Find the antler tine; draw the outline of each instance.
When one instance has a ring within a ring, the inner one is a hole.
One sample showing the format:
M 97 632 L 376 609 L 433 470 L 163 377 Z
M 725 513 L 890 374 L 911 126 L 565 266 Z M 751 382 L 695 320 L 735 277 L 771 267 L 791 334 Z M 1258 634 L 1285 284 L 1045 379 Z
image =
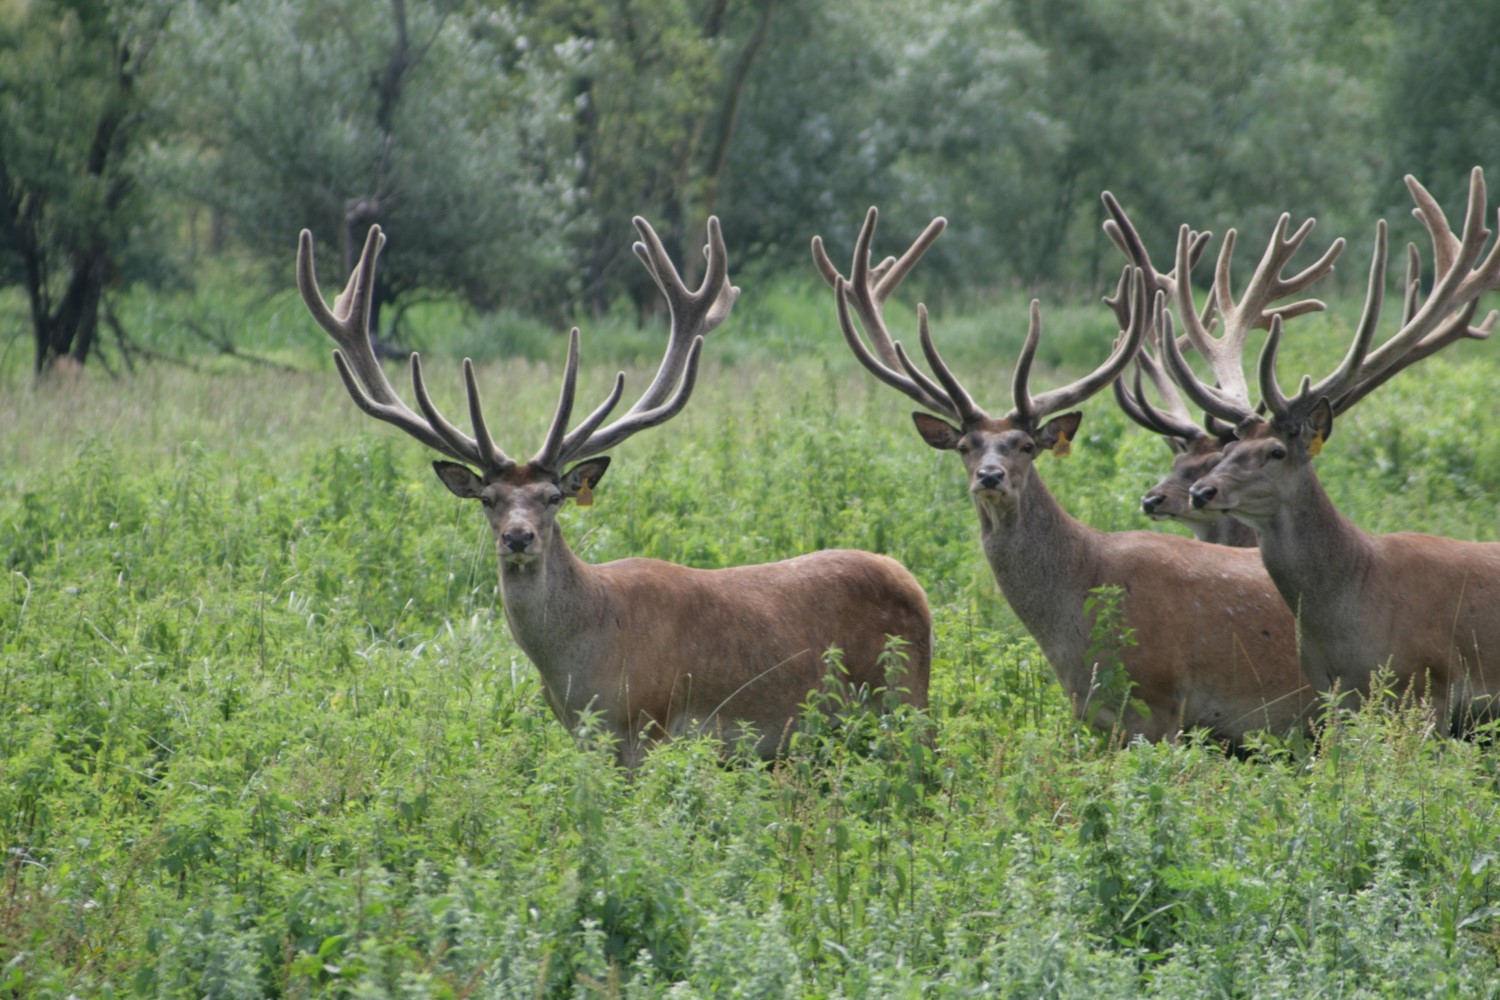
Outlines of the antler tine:
M 1209 296 L 1225 319 L 1225 333 L 1216 341 L 1202 316 L 1209 310 L 1200 313 L 1194 301 L 1190 276 L 1192 264 L 1190 259 L 1191 229 L 1183 224 L 1180 228 L 1176 250 L 1176 269 L 1184 278 L 1176 284 L 1174 297 L 1183 323 L 1186 339 L 1208 362 L 1221 390 L 1237 399 L 1248 402 L 1249 390 L 1242 371 L 1242 355 L 1234 357 L 1232 364 L 1225 362 L 1230 353 L 1221 349 L 1225 338 L 1230 338 L 1231 302 L 1219 303 L 1217 286 Z M 1226 233 L 1219 257 L 1221 263 L 1231 254 L 1237 232 L 1231 228 Z M 1192 388 L 1178 380 L 1191 395 Z M 1159 347 L 1166 358 L 1164 345 Z M 1173 367 L 1174 378 L 1178 375 Z
M 1101 225 L 1106 234 L 1133 265 L 1145 271 L 1147 286 L 1152 292 L 1163 291 L 1170 296 L 1174 294 L 1178 275 L 1188 273 L 1198 262 L 1212 237 L 1210 232 L 1190 232 L 1186 272 L 1175 260 L 1173 270 L 1165 274 L 1159 273 L 1152 264 L 1142 239 L 1120 203 L 1110 191 L 1101 193 L 1101 198 L 1110 217 Z M 1128 321 L 1128 311 L 1117 306 L 1116 302 L 1124 304 L 1118 291 L 1115 299 L 1105 299 L 1121 318 L 1122 328 Z
M 570 433 L 562 433 L 571 412 L 578 334 L 575 328 L 570 339 L 569 366 L 559 407 L 543 450 L 532 462 L 551 469 L 604 452 L 638 432 L 667 421 L 685 406 L 695 385 L 699 355 L 704 337 L 727 318 L 741 291 L 729 282 L 726 246 L 717 216 L 707 219 L 706 272 L 698 290 L 689 290 L 653 227 L 639 215 L 632 220 L 641 238 L 631 248 L 652 276 L 667 302 L 670 316 L 668 342 L 656 374 L 642 395 L 626 412 L 605 428 L 598 428 L 622 397 L 624 374 L 618 374 L 608 397 Z
M 919 303 L 918 311 L 919 341 L 929 365 L 942 384 L 960 422 L 967 424 L 985 419 L 988 415 L 975 402 L 956 377 L 938 352 L 931 338 L 926 307 Z M 899 340 L 894 345 L 901 363 L 914 380 L 933 396 L 943 395 L 910 361 Z
M 1172 313 L 1164 313 L 1161 345 L 1163 360 L 1173 379 L 1193 403 L 1213 417 L 1236 424 L 1256 414 L 1248 400 L 1248 396 L 1232 396 L 1203 382 L 1189 366 L 1177 341 L 1173 328 Z
M 1469 244 L 1471 231 L 1475 233 L 1474 244 L 1480 248 L 1491 233 L 1484 228 L 1486 191 L 1482 168 L 1475 166 L 1471 172 L 1470 196 L 1463 243 Z M 1497 241 L 1483 262 L 1466 277 L 1459 293 L 1462 299 L 1477 298 L 1486 291 L 1493 290 L 1500 284 L 1500 241 Z M 1497 219 L 1500 219 L 1500 209 L 1497 209 Z
M 944 217 L 935 217 L 927 225 L 908 249 L 898 258 L 889 257 L 870 272 L 875 281 L 873 293 L 879 303 L 884 301 L 913 268 L 946 228 L 947 222 Z M 873 223 L 871 229 L 873 235 Z
M 1403 326 L 1409 323 L 1415 314 L 1420 304 L 1421 281 L 1422 265 L 1419 251 L 1414 243 L 1407 243 L 1407 267 L 1401 316 L 1401 322 Z
M 845 279 L 828 257 L 821 237 L 813 236 L 811 245 L 814 262 L 823 277 L 834 290 L 841 331 L 854 356 L 876 377 L 916 401 L 919 405 L 957 420 L 964 419 L 959 404 L 938 385 L 902 358 L 902 353 L 886 327 L 883 311 L 885 301 L 946 228 L 946 220 L 940 217 L 933 219 L 900 258 L 888 257 L 872 268 L 870 264 L 871 248 L 878 219 L 878 209 L 869 208 L 856 241 L 850 278 Z M 850 313 L 851 304 L 865 333 L 862 337 Z
M 697 291 L 689 291 L 655 230 L 644 218 L 637 216 L 631 219 L 641 238 L 632 245 L 632 250 L 651 274 L 667 302 L 670 318 L 668 346 L 655 376 L 644 393 L 627 414 L 656 408 L 680 380 L 688 346 L 694 336 L 708 334 L 726 319 L 741 291 L 728 282 L 727 253 L 718 218 L 711 216 L 706 223 L 708 242 L 704 249 L 708 267 Z
M 623 393 L 625 374 L 623 371 L 617 373 L 610 392 L 604 401 L 565 437 L 560 447 L 560 454 L 576 457 L 578 446 L 590 437 L 618 403 Z
M 339 344 L 333 355 L 337 370 L 353 400 L 366 413 L 395 426 L 427 446 L 452 458 L 492 469 L 512 464 L 481 431 L 482 443 L 466 436 L 438 413 L 425 392 L 418 355 L 412 354 L 412 372 L 417 399 L 427 419 L 410 409 L 393 390 L 371 348 L 368 328 L 376 262 L 386 238 L 378 225 L 370 228 L 358 263 L 331 309 L 322 295 L 316 277 L 312 233 L 307 229 L 300 231 L 297 262 L 297 282 L 303 301 L 316 321 Z M 471 393 L 471 413 L 475 397 Z
M 689 345 L 681 379 L 672 395 L 660 405 L 649 409 L 632 408 L 627 413 L 604 429 L 584 436 L 570 449 L 565 447 L 561 450 L 560 465 L 597 455 L 614 447 L 639 431 L 664 423 L 683 409 L 690 397 L 695 386 L 703 337 L 698 334 Z M 619 394 L 618 387 L 610 399 L 581 425 L 579 429 L 603 419 L 598 410 L 607 412 Z M 617 376 L 616 387 L 622 386 L 621 378 Z
M 419 408 L 433 431 L 449 444 L 450 449 L 439 449 L 490 470 L 504 470 L 515 464 L 496 447 L 488 434 L 479 405 L 478 392 L 471 359 L 464 359 L 464 371 L 471 421 L 475 423 L 477 438 L 470 438 L 445 418 L 434 405 L 427 391 L 419 354 L 413 352 L 410 358 L 413 389 Z
M 946 219 L 939 217 L 933 219 L 900 258 L 888 257 L 873 267 L 870 263 L 871 249 L 878 220 L 878 208 L 871 206 L 857 236 L 850 276 L 846 281 L 854 297 L 855 307 L 875 354 L 886 367 L 896 370 L 899 366 L 893 340 L 885 323 L 883 309 L 886 300 L 946 228 Z M 828 257 L 821 237 L 813 236 L 812 251 L 816 266 L 830 287 L 834 287 L 840 273 Z
M 842 333 L 855 358 L 879 380 L 903 393 L 920 405 L 956 420 L 962 420 L 962 415 L 952 399 L 907 362 L 903 362 L 904 351 L 893 341 L 892 346 L 896 367 L 889 366 L 871 352 L 856 327 L 850 312 L 851 290 L 847 280 L 841 275 L 836 275 L 834 282 L 837 312 Z M 911 374 L 903 374 L 901 368 Z
M 1014 369 L 1012 379 L 1012 395 L 1014 406 L 1008 418 L 1035 424 L 1037 417 L 1036 408 L 1029 393 L 1029 381 L 1031 368 L 1040 339 L 1041 327 L 1040 300 L 1032 299 L 1030 303 L 1028 331 Z
M 1282 331 L 1282 314 L 1272 315 L 1270 331 L 1260 356 L 1258 375 L 1262 397 L 1275 422 L 1285 426 L 1300 427 L 1319 400 L 1325 398 L 1334 403 L 1362 379 L 1363 365 L 1378 322 L 1384 297 L 1387 247 L 1387 229 L 1384 219 L 1377 221 L 1375 242 L 1367 289 L 1366 302 L 1356 334 L 1343 360 L 1334 372 L 1314 386 L 1310 376 L 1304 375 L 1295 396 L 1287 397 L 1281 392 L 1275 373 L 1275 362 Z
M 1271 325 L 1260 355 L 1258 373 L 1263 400 L 1274 418 L 1286 418 L 1290 416 L 1291 400 L 1281 392 L 1275 372 L 1275 361 L 1283 328 L 1281 317 L 1272 317 Z M 1310 376 L 1304 375 L 1301 382 L 1301 391 L 1298 395 L 1305 395 L 1305 390 L 1310 386 Z
M 1030 395 L 1028 387 L 1030 372 L 1041 333 L 1040 306 L 1036 300 L 1032 301 L 1028 334 L 1015 370 L 1012 389 L 1015 406 L 1011 418 L 1033 424 L 1045 417 L 1079 403 L 1113 381 L 1136 354 L 1149 328 L 1150 300 L 1147 295 L 1145 271 L 1136 268 L 1133 283 L 1131 319 L 1126 329 L 1121 330 L 1111 355 L 1091 373 L 1069 384 L 1034 397 Z
M 1124 374 L 1115 380 L 1112 386 L 1118 406 L 1137 424 L 1158 435 L 1192 441 L 1204 436 L 1207 432 L 1192 420 L 1178 395 L 1174 391 L 1170 398 L 1173 402 L 1165 411 L 1152 404 L 1144 391 L 1142 380 L 1143 368 L 1141 361 L 1145 356 L 1144 347 L 1136 355 L 1131 389 L 1126 389 Z
M 580 332 L 576 326 L 570 330 L 568 351 L 559 399 L 542 446 L 530 460 L 530 465 L 554 471 L 561 471 L 558 467 L 565 434 L 576 396 L 576 385 L 579 362 Z M 466 375 L 473 369 L 466 364 L 465 369 Z
M 1384 218 L 1377 221 L 1375 241 L 1367 286 L 1366 300 L 1354 340 L 1338 368 L 1326 378 L 1304 389 L 1308 403 L 1325 396 L 1333 400 L 1342 395 L 1361 378 L 1361 367 L 1367 355 L 1379 322 L 1384 299 L 1388 240 L 1387 228 Z

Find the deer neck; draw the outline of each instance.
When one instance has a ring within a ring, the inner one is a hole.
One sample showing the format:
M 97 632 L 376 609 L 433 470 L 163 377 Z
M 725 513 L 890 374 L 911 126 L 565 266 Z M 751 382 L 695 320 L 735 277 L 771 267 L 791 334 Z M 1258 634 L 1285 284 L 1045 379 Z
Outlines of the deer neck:
M 551 525 L 539 559 L 521 566 L 500 560 L 500 588 L 504 612 L 514 639 L 539 671 L 549 703 L 570 727 L 574 721 L 565 715 L 583 708 L 606 686 L 592 668 L 599 658 L 594 647 L 599 643 L 600 622 L 608 619 L 607 593 L 598 580 L 595 568 L 577 557 L 567 544 L 559 526 Z
M 1012 505 L 1002 510 L 981 497 L 975 497 L 981 520 L 981 539 L 986 558 L 1008 603 L 1060 673 L 1069 662 L 1083 655 L 1083 648 L 1076 649 L 1083 620 L 1083 602 L 1089 589 L 1096 585 L 1090 552 L 1096 545 L 1093 536 L 1098 534 L 1070 516 L 1055 499 L 1034 471 Z
M 1360 593 L 1371 559 L 1369 536 L 1338 511 L 1312 469 L 1299 478 L 1296 486 L 1264 521 L 1256 524 L 1262 558 L 1268 573 L 1289 606 L 1303 623 L 1343 622 L 1347 604 Z
M 1221 517 L 1213 522 L 1195 521 L 1186 521 L 1195 538 L 1206 543 L 1243 548 L 1255 548 L 1259 542 L 1255 529 L 1244 523 L 1229 517 Z

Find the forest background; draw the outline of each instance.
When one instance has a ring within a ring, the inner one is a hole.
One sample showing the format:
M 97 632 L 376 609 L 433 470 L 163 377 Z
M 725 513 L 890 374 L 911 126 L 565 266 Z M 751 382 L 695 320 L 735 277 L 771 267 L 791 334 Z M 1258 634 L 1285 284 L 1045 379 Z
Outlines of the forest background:
M 679 260 L 711 213 L 724 218 L 737 275 L 751 282 L 808 275 L 807 241 L 814 232 L 844 246 L 868 205 L 879 205 L 891 230 L 910 233 L 939 213 L 955 223 L 920 278 L 929 297 L 1023 287 L 1104 290 L 1118 265 L 1100 230 L 1099 192 L 1110 188 L 1132 213 L 1151 247 L 1169 246 L 1178 225 L 1263 232 L 1282 210 L 1363 244 L 1376 216 L 1407 217 L 1403 173 L 1418 175 L 1456 214 L 1469 167 L 1500 161 L 1500 68 L 1490 44 L 1500 33 L 1500 6 L 1456 0 L 925 0 L 916 3 L 694 0 L 447 0 L 180 2 L 173 0 L 0 0 L 0 286 L 23 294 L 5 299 L 4 349 L 28 339 L 35 371 L 66 355 L 82 363 L 102 345 L 150 350 L 165 328 L 228 350 L 235 334 L 193 313 L 193 291 L 229 265 L 238 285 L 263 292 L 286 289 L 297 230 L 310 227 L 329 256 L 324 273 L 340 272 L 372 222 L 391 235 L 377 295 L 377 327 L 405 347 L 408 309 L 439 298 L 561 330 L 570 319 L 628 305 L 650 309 L 656 294 L 628 254 L 631 215 L 650 218 Z M 118 301 L 133 290 L 167 294 L 148 328 L 131 328 Z

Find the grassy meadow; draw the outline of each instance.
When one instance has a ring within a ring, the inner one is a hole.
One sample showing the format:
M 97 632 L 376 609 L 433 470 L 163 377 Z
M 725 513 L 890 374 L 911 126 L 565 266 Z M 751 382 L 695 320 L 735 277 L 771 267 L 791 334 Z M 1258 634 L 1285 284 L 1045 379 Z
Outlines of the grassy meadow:
M 844 348 L 822 289 L 747 289 L 733 317 L 711 337 L 695 397 L 681 416 L 622 445 L 593 507 L 562 512 L 570 545 L 590 562 L 640 554 L 705 567 L 768 561 L 834 545 L 880 550 L 907 564 L 927 589 L 938 625 L 931 713 L 874 720 L 856 701 L 837 723 L 818 713 L 776 766 L 749 764 L 700 739 L 664 745 L 627 777 L 594 734 L 569 735 L 553 717 L 497 606 L 494 546 L 480 513 L 442 489 L 420 444 L 357 412 L 334 373 L 324 338 L 292 296 L 242 306 L 226 300 L 219 320 L 269 366 L 208 354 L 171 315 L 140 303 L 131 327 L 149 347 L 193 354 L 192 368 L 158 363 L 114 381 L 93 364 L 82 381 L 33 389 L 18 334 L 0 365 L 0 997 L 1500 997 L 1500 760 L 1492 743 L 1440 739 L 1422 706 L 1382 703 L 1326 719 L 1317 747 L 1267 736 L 1245 759 L 1198 741 L 1118 748 L 1074 721 L 1045 661 L 995 591 L 958 460 L 920 442 L 905 399 L 867 376 Z M 1319 463 L 1334 500 L 1364 526 L 1500 541 L 1500 344 L 1465 344 L 1392 382 L 1339 423 Z M 557 332 L 430 309 L 411 326 L 441 406 L 459 412 L 458 357 L 478 358 L 491 430 L 511 453 L 531 453 L 551 416 L 565 346 Z M 1166 466 L 1166 447 L 1125 422 L 1106 394 L 1091 400 L 1072 457 L 1038 461 L 1040 473 L 1074 516 L 1105 530 L 1148 529 L 1135 500 Z M 937 342 L 983 405 L 1004 412 L 1026 304 L 1019 298 L 934 311 Z M 648 380 L 662 331 L 613 318 L 583 329 L 583 407 L 625 366 L 627 399 Z M 1047 307 L 1041 385 L 1097 362 L 1114 332 L 1102 306 Z M 1353 323 L 1345 310 L 1297 322 L 1282 369 L 1335 363 Z

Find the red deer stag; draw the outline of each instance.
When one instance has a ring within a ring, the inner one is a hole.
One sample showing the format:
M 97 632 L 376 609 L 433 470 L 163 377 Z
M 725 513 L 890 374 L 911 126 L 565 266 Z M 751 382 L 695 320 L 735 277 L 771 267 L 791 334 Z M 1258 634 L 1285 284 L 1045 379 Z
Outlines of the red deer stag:
M 1217 464 L 1223 447 L 1234 439 L 1234 426 L 1208 415 L 1204 424 L 1197 423 L 1162 364 L 1157 337 L 1149 335 L 1136 358 L 1137 374 L 1130 389 L 1118 378 L 1113 385 L 1117 403 L 1132 420 L 1163 438 L 1175 454 L 1169 474 L 1141 498 L 1142 511 L 1155 520 L 1173 520 L 1185 524 L 1199 540 L 1250 548 L 1258 545 L 1254 530 L 1241 521 L 1192 504 L 1189 488 Z M 1279 219 L 1272 241 L 1238 302 L 1234 299 L 1230 277 L 1230 264 L 1236 239 L 1235 229 L 1227 231 L 1216 266 L 1214 289 L 1202 312 L 1184 320 L 1188 340 L 1207 361 L 1220 390 L 1250 405 L 1249 388 L 1243 370 L 1244 345 L 1252 329 L 1268 327 L 1272 316 L 1288 317 L 1325 309 L 1323 301 L 1308 299 L 1272 307 L 1270 303 L 1302 291 L 1332 269 L 1345 244 L 1340 238 L 1312 265 L 1292 277 L 1283 277 L 1281 273 L 1312 231 L 1311 219 L 1287 237 L 1289 214 Z M 1146 272 L 1149 284 L 1174 302 L 1178 294 L 1177 273 L 1190 274 L 1212 235 L 1182 228 L 1173 270 L 1162 277 L 1155 271 L 1141 237 L 1116 198 L 1107 191 L 1101 196 L 1110 218 L 1104 222 L 1104 231 L 1133 264 Z M 1161 409 L 1151 404 L 1140 382 L 1143 372 L 1165 405 Z M 1217 338 L 1212 335 L 1212 317 L 1216 310 L 1222 315 L 1224 330 Z M 1107 302 L 1119 315 L 1125 303 L 1119 292 Z
M 1365 310 L 1351 348 L 1333 374 L 1315 384 L 1306 376 L 1291 398 L 1282 393 L 1275 372 L 1282 323 L 1275 321 L 1259 358 L 1259 385 L 1270 415 L 1266 420 L 1197 384 L 1179 355 L 1168 353 L 1173 375 L 1208 409 L 1239 424 L 1239 441 L 1225 449 L 1221 463 L 1191 490 L 1196 505 L 1225 511 L 1258 529 L 1263 562 L 1299 623 L 1301 662 L 1310 681 L 1320 689 L 1369 693 L 1371 673 L 1388 665 L 1399 685 L 1427 693 L 1443 723 L 1456 733 L 1497 714 L 1496 696 L 1500 693 L 1500 544 L 1465 541 L 1414 533 L 1370 535 L 1336 510 L 1318 479 L 1312 461 L 1332 433 L 1333 420 L 1403 368 L 1460 339 L 1488 337 L 1498 319 L 1495 313 L 1473 326 L 1480 297 L 1500 285 L 1500 244 L 1479 261 L 1490 234 L 1484 225 L 1485 193 L 1482 171 L 1474 169 L 1462 239 L 1456 238 L 1437 204 L 1413 177 L 1406 178 L 1421 219 L 1434 240 L 1436 273 L 1432 290 L 1422 299 L 1413 250 L 1400 329 L 1374 352 L 1370 348 L 1384 299 L 1387 236 L 1384 219 L 1378 223 Z
M 1082 414 L 1065 411 L 1109 384 L 1130 360 L 1147 328 L 1146 278 L 1138 271 L 1134 278 L 1129 321 L 1110 357 L 1093 373 L 1064 387 L 1032 396 L 1029 377 L 1040 334 L 1040 306 L 1033 300 L 1028 335 L 1013 372 L 1013 409 L 997 420 L 979 407 L 940 357 L 929 333 L 926 309 L 918 305 L 919 342 L 935 379 L 918 368 L 886 328 L 883 303 L 946 226 L 936 219 L 901 257 L 872 266 L 870 252 L 878 215 L 872 207 L 857 239 L 850 279 L 845 279 L 830 261 L 819 238 L 813 239 L 813 259 L 834 290 L 841 329 L 853 354 L 874 376 L 947 420 L 920 411 L 913 415 L 919 433 L 931 447 L 956 451 L 968 472 L 970 493 L 979 515 L 983 550 L 1006 600 L 1043 650 L 1079 717 L 1129 737 L 1170 740 L 1186 729 L 1201 729 L 1238 746 L 1252 730 L 1290 731 L 1305 724 L 1311 697 L 1297 667 L 1293 623 L 1253 552 L 1152 532 L 1102 533 L 1071 518 L 1051 495 L 1032 464 L 1041 451 L 1061 451 L 1076 434 Z M 1101 702 L 1099 664 L 1089 661 L 1092 621 L 1085 607 L 1092 593 L 1107 585 L 1123 588 L 1122 611 L 1136 642 L 1118 650 L 1132 692 L 1125 704 Z M 850 310 L 857 314 L 869 344 L 856 327 Z
M 568 549 L 556 517 L 565 499 L 592 496 L 611 461 L 600 453 L 680 412 L 693 390 L 703 337 L 726 318 L 740 290 L 728 282 L 725 245 L 716 219 L 709 220 L 706 274 L 698 291 L 688 290 L 650 225 L 634 220 L 642 240 L 633 246 L 668 301 L 671 321 L 667 347 L 656 375 L 639 400 L 614 422 L 601 427 L 622 394 L 623 372 L 599 407 L 567 431 L 574 402 L 580 332 L 573 328 L 559 402 L 541 448 L 525 463 L 510 458 L 491 440 L 482 411 L 472 362 L 463 365 L 473 438 L 442 417 L 428 396 L 418 355 L 411 356 L 412 383 L 420 414 L 397 397 L 368 346 L 367 325 L 376 259 L 385 237 L 372 227 L 357 267 L 330 310 L 316 284 L 311 234 L 302 232 L 298 257 L 298 285 L 310 312 L 339 345 L 333 359 L 357 406 L 455 461 L 434 461 L 437 476 L 458 497 L 479 500 L 495 537 L 502 602 L 513 637 L 540 672 L 545 697 L 559 720 L 572 729 L 585 711 L 597 713 L 625 766 L 636 766 L 652 741 L 688 732 L 715 732 L 731 743 L 753 732 L 759 754 L 777 753 L 807 694 L 819 688 L 825 677 L 824 652 L 840 648 L 851 685 L 885 685 L 881 656 L 890 635 L 902 639 L 908 658 L 904 698 L 916 706 L 926 706 L 932 637 L 926 594 L 909 572 L 890 558 L 860 551 L 828 550 L 770 564 L 702 570 L 639 557 L 590 566 Z

